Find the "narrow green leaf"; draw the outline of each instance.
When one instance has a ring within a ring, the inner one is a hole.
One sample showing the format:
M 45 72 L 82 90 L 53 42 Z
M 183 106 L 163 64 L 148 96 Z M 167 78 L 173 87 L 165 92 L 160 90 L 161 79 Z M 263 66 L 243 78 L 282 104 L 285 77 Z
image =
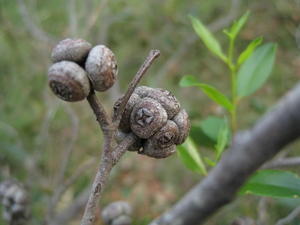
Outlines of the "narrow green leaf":
M 247 21 L 250 13 L 248 10 L 239 20 L 234 22 L 230 29 L 230 31 L 227 31 L 228 35 L 233 39 L 235 39 L 240 31 L 243 27 Z
M 224 119 L 222 118 L 217 117 L 213 116 L 210 116 L 200 122 L 200 126 L 205 135 L 215 142 L 216 144 L 218 140 L 218 136 L 220 132 L 225 125 L 226 123 Z
M 250 42 L 250 43 L 247 47 L 240 55 L 238 59 L 238 65 L 244 64 L 243 63 L 244 61 L 249 58 L 255 49 L 262 43 L 263 39 L 264 38 L 260 37 Z
M 188 75 L 182 78 L 180 82 L 180 86 L 184 87 L 195 86 L 199 87 L 207 96 L 217 103 L 222 106 L 230 112 L 233 111 L 234 107 L 233 105 L 227 97 L 215 88 L 214 87 L 207 84 L 201 83 L 198 82 L 194 76 Z
M 243 97 L 248 96 L 253 93 L 262 86 L 267 79 L 271 73 L 274 64 L 276 52 L 276 48 L 277 48 L 276 44 L 270 43 L 263 45 L 256 49 L 250 57 L 243 63 L 238 72 L 237 79 L 237 91 L 239 97 Z
M 177 146 L 177 152 L 180 159 L 187 168 L 191 170 L 200 174 L 206 175 L 208 173 L 207 172 L 206 168 L 196 147 L 194 143 L 190 137 L 188 137 L 186 141 L 181 145 Z
M 294 173 L 288 171 L 276 170 L 262 170 L 255 173 L 240 190 L 240 194 L 251 194 L 263 196 L 279 197 L 292 198 L 300 198 L 300 179 L 298 175 Z
M 190 19 L 192 23 L 192 25 L 195 31 L 204 43 L 209 50 L 214 54 L 224 61 L 226 61 L 226 57 L 224 53 L 223 53 L 220 45 L 216 38 L 213 35 L 205 26 L 201 21 L 196 18 L 192 16 L 189 16 Z
M 224 150 L 228 143 L 229 137 L 229 129 L 227 121 L 221 128 L 219 131 L 218 136 L 217 143 L 215 147 L 216 151 L 216 156 L 218 162 Z

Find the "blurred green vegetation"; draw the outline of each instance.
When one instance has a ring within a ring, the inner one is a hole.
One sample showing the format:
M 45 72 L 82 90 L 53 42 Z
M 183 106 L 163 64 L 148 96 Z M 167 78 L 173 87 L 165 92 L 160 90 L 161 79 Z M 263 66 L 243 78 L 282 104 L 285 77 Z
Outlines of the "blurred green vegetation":
M 113 102 L 125 89 L 150 49 L 160 49 L 161 56 L 141 83 L 151 86 L 168 89 L 173 92 L 190 114 L 193 123 L 198 123 L 209 115 L 221 116 L 224 112 L 200 92 L 192 88 L 179 88 L 178 82 L 184 74 L 195 74 L 201 81 L 213 84 L 223 91 L 228 93 L 229 71 L 207 51 L 194 32 L 187 16 L 191 14 L 201 19 L 206 24 L 213 24 L 217 21 L 222 23 L 228 19 L 228 12 L 237 17 L 249 9 L 251 13 L 248 24 L 241 34 L 237 44 L 239 52 L 253 39 L 258 36 L 264 36 L 265 42 L 278 42 L 278 50 L 275 68 L 267 84 L 241 106 L 239 110 L 239 129 L 247 129 L 286 92 L 299 80 L 300 70 L 299 41 L 296 37 L 300 23 L 300 2 L 296 0 L 232 0 L 236 5 L 232 8 L 228 1 L 182 0 L 151 0 L 147 1 L 133 0 L 122 1 L 94 0 L 81 1 L 77 0 L 58 1 L 18 0 L 0 0 L 0 180 L 11 175 L 26 184 L 31 193 L 33 213 L 31 224 L 40 224 L 45 218 L 49 201 L 58 184 L 58 175 L 65 156 L 68 162 L 65 179 L 69 177 L 84 163 L 99 158 L 102 140 L 100 131 L 86 102 L 68 104 L 55 98 L 48 88 L 46 75 L 50 62 L 51 49 L 58 41 L 67 37 L 75 37 L 84 38 L 94 44 L 105 44 L 113 50 L 117 58 L 119 67 L 119 83 L 107 93 L 98 94 L 100 98 L 107 108 L 111 108 Z M 168 208 L 201 178 L 186 169 L 176 156 L 163 160 L 154 160 L 128 152 L 114 170 L 110 182 L 105 191 L 101 206 L 113 201 L 123 199 L 129 201 L 135 207 L 134 214 L 135 224 L 145 224 Z M 257 205 L 260 199 L 256 197 L 244 196 L 224 208 L 210 220 L 208 224 L 228 224 L 237 217 L 243 216 L 257 218 Z M 63 196 L 56 210 L 61 211 L 91 183 L 98 164 L 93 162 Z M 271 224 L 288 213 L 293 207 L 292 203 L 268 199 L 268 217 Z M 290 155 L 297 155 L 299 144 L 289 147 Z M 222 28 L 216 32 L 216 36 L 225 43 L 226 39 L 222 34 Z M 72 149 L 72 154 L 66 155 L 68 149 Z M 73 219 L 78 222 L 80 215 Z M 100 218 L 96 224 L 102 224 Z

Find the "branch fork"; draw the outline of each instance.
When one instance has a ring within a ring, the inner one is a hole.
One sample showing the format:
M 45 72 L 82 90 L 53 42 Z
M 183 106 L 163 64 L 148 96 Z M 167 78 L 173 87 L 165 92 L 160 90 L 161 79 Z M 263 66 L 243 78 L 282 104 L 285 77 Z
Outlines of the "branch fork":
M 148 56 L 145 60 L 129 85 L 127 90 L 124 96 L 118 104 L 118 107 L 115 108 L 112 117 L 110 117 L 97 97 L 93 89 L 89 94 L 87 100 L 95 115 L 99 125 L 103 133 L 104 139 L 103 150 L 102 152 L 100 165 L 95 177 L 87 204 L 81 221 L 81 225 L 91 225 L 94 223 L 97 206 L 97 204 L 101 196 L 101 193 L 108 179 L 110 172 L 115 164 L 119 161 L 122 156 L 127 150 L 137 139 L 136 135 L 131 133 L 127 135 L 122 142 L 115 147 L 113 147 L 114 139 L 116 133 L 128 101 L 137 86 L 140 81 L 152 64 L 156 58 L 158 58 L 160 54 L 160 50 L 151 50 Z

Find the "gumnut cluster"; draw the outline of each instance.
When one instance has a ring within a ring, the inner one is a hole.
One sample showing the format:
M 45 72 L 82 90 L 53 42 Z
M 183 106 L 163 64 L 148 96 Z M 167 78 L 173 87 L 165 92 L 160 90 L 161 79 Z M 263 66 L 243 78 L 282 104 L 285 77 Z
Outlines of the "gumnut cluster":
M 190 129 L 190 123 L 187 112 L 181 108 L 180 103 L 172 93 L 163 89 L 140 86 L 135 89 L 127 104 L 120 123 L 116 141 L 122 141 L 126 135 L 131 132 L 138 136 L 139 140 L 133 144 L 130 148 L 131 151 L 136 151 L 141 154 L 156 158 L 164 158 L 169 156 L 176 151 L 176 145 L 182 144 L 187 137 Z M 117 100 L 115 108 L 119 106 Z
M 66 39 L 59 42 L 53 49 L 51 56 L 53 64 L 48 71 L 48 77 L 49 85 L 55 95 L 56 95 L 63 100 L 73 102 L 85 99 L 89 94 L 91 90 L 91 85 L 94 90 L 99 91 L 105 91 L 113 85 L 116 79 L 118 70 L 117 69 L 117 63 L 114 54 L 110 49 L 103 45 L 98 45 L 94 47 L 87 41 L 80 39 Z
M 26 222 L 29 218 L 29 199 L 27 193 L 24 188 L 23 185 L 18 182 L 14 180 L 7 180 L 0 183 L 0 203 L 2 204 L 3 208 L 3 218 L 8 224 L 13 225 L 22 225 L 26 223 Z
M 132 223 L 131 215 L 132 213 L 132 209 L 130 205 L 126 202 L 122 201 L 117 201 L 119 202 L 113 202 L 103 209 L 102 214 L 102 218 L 105 224 L 108 225 L 131 225 Z

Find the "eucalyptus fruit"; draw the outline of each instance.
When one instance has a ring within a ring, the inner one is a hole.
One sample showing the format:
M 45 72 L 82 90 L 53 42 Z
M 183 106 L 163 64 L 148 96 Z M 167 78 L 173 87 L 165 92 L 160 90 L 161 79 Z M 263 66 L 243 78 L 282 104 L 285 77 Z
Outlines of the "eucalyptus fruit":
M 58 97 L 63 100 L 72 102 L 81 100 L 85 99 L 88 95 L 90 91 L 90 84 L 87 76 L 85 71 L 77 64 L 73 62 L 67 61 L 63 61 L 56 63 L 51 66 L 48 71 L 48 77 L 49 85 L 54 94 Z
M 68 38 L 61 41 L 54 47 L 52 51 L 51 58 L 53 63 L 63 61 L 72 61 L 80 64 L 84 62 L 88 54 L 92 47 L 92 45 L 88 42 L 82 39 L 72 39 Z
M 115 57 L 113 53 L 110 49 L 103 45 L 98 45 L 94 47 L 93 47 L 89 53 L 89 54 L 85 63 L 85 68 L 92 84 L 94 89 L 97 91 L 105 91 L 111 87 L 115 82 L 117 75 L 118 70 L 117 69 L 117 63 Z
M 119 127 L 119 132 L 127 134 L 126 133 L 132 132 L 140 138 L 135 144 L 131 146 L 130 150 L 137 151 L 141 154 L 156 158 L 164 158 L 169 156 L 176 151 L 176 145 L 181 144 L 184 142 L 188 135 L 190 127 L 190 122 L 186 111 L 180 107 L 180 103 L 172 93 L 162 89 L 141 86 L 136 89 L 129 100 L 122 117 Z M 122 141 L 121 137 L 116 141 Z M 115 106 L 115 109 L 117 106 L 118 100 Z M 124 137 L 127 136 L 123 134 Z

